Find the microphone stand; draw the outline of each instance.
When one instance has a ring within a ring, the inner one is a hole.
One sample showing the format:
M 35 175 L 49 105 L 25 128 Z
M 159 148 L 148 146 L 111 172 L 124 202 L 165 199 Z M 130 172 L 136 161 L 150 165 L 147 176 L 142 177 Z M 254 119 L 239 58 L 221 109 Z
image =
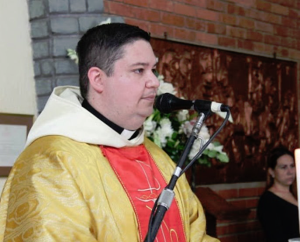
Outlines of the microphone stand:
M 173 200 L 175 194 L 173 190 L 175 186 L 178 179 L 182 173 L 182 168 L 188 155 L 189 154 L 194 142 L 197 138 L 204 121 L 205 117 L 205 113 L 201 113 L 197 120 L 193 128 L 192 132 L 185 145 L 184 151 L 180 158 L 177 166 L 174 172 L 168 185 L 162 192 L 155 203 L 150 217 L 149 226 L 148 232 L 144 241 L 147 242 L 153 242 L 155 239 L 157 234 L 166 212 L 170 207 Z M 156 207 L 157 204 L 157 209 Z

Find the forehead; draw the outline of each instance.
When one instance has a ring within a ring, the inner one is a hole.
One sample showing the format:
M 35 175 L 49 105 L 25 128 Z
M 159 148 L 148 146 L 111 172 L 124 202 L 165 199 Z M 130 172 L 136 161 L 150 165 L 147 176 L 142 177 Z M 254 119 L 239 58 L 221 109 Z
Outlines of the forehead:
M 277 165 L 289 165 L 294 163 L 294 161 L 293 157 L 287 154 L 286 154 L 284 155 L 283 155 L 277 159 Z
M 152 48 L 149 42 L 140 39 L 129 43 L 125 44 L 122 49 L 123 53 L 123 58 L 121 59 L 130 59 L 133 61 L 137 61 L 156 62 L 156 59 Z

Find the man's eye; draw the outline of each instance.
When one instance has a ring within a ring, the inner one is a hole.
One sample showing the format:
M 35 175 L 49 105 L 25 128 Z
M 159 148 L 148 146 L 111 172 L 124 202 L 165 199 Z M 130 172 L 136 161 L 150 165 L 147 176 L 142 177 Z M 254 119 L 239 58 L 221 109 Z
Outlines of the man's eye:
M 156 69 L 152 69 L 152 71 L 157 77 L 158 75 L 158 71 Z
M 143 73 L 144 69 L 141 68 L 139 69 L 134 70 L 135 73 L 139 74 Z

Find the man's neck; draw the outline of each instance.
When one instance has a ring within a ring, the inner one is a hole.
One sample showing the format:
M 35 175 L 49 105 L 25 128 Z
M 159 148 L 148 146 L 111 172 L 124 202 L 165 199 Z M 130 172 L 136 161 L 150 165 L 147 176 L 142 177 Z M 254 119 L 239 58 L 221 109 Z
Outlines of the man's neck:
M 136 137 L 138 135 L 139 131 L 140 130 L 135 130 L 133 131 L 124 129 L 110 120 L 108 119 L 91 106 L 87 100 L 85 98 L 84 101 L 82 103 L 82 107 L 89 111 L 91 113 L 115 131 L 128 139 L 132 139 Z

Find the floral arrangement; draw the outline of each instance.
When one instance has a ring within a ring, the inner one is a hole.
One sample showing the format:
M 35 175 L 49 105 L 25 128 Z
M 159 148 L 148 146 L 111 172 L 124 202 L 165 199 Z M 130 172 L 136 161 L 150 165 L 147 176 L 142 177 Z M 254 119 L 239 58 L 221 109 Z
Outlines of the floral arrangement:
M 154 108 L 152 115 L 147 118 L 144 123 L 144 127 L 147 137 L 160 147 L 176 162 L 179 160 L 184 150 L 186 141 L 191 133 L 195 122 L 196 113 L 192 114 L 185 110 L 180 111 L 167 114 L 161 113 L 158 109 Z M 223 150 L 223 146 L 218 142 L 212 142 L 204 151 L 198 160 L 198 163 L 209 166 L 211 166 L 210 158 L 214 158 L 221 162 L 229 162 L 229 157 Z M 209 129 L 203 124 L 197 139 L 195 141 L 187 159 L 192 160 L 201 148 L 210 138 Z M 176 96 L 176 91 L 171 83 L 164 82 L 162 74 L 158 76 L 160 83 L 157 94 L 158 95 L 165 93 L 170 93 Z
M 79 61 L 76 51 L 72 49 L 67 49 L 67 53 L 68 57 L 72 60 L 73 60 L 77 65 Z
M 160 147 L 172 158 L 174 162 L 178 162 L 185 147 L 185 144 L 192 131 L 195 115 L 191 115 L 187 110 L 180 111 L 169 114 L 164 114 L 155 108 L 152 115 L 147 118 L 144 123 L 144 127 L 147 137 Z M 222 162 L 228 162 L 229 158 L 225 152 L 223 152 L 223 146 L 218 142 L 212 142 L 204 151 L 198 160 L 199 163 L 204 165 L 211 166 L 210 158 L 214 158 Z M 197 139 L 196 139 L 188 156 L 189 160 L 193 159 L 203 145 L 211 138 L 207 127 L 203 124 L 201 130 Z M 165 93 L 170 93 L 176 96 L 176 91 L 171 83 L 164 82 L 163 76 L 157 74 L 160 84 L 157 94 L 158 95 Z M 78 64 L 78 57 L 76 51 L 72 49 L 67 49 L 67 56 L 77 64 Z M 112 21 L 109 17 L 108 19 L 100 23 L 99 25 L 109 23 Z

